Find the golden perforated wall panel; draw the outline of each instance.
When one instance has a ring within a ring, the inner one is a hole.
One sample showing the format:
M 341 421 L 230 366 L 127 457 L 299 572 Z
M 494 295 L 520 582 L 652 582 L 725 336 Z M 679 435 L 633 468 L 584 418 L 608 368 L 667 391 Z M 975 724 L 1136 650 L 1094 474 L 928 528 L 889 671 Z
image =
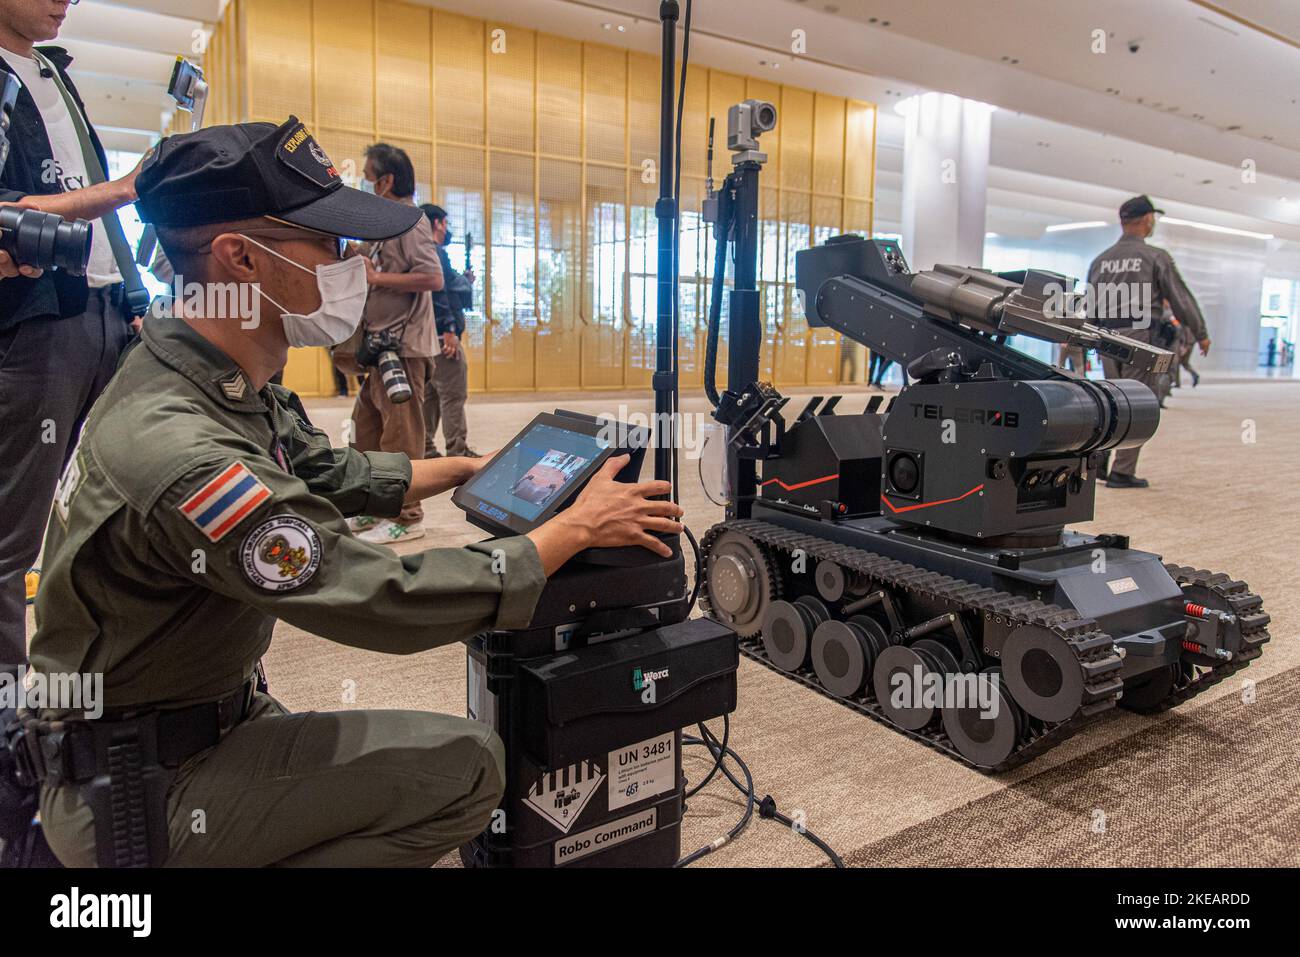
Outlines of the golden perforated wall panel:
M 492 148 L 533 152 L 535 141 L 536 78 L 535 73 L 535 33 L 529 31 L 493 23 L 488 25 L 487 90 L 487 121 L 489 144 Z
M 240 4 L 239 11 L 246 19 L 245 35 L 247 50 L 245 58 L 249 77 L 249 116 L 243 119 L 282 122 L 290 114 L 314 121 L 313 73 L 315 68 L 311 25 L 313 18 L 301 0 L 249 0 Z
M 434 10 L 433 70 L 435 79 L 435 106 L 437 139 L 453 142 L 481 145 L 485 142 L 486 58 L 486 23 Z
M 382 92 L 375 100 L 378 133 L 386 139 L 396 138 L 423 142 L 427 159 L 430 154 L 433 109 L 431 60 L 430 53 L 432 13 L 429 9 L 391 2 L 378 2 L 376 17 L 376 59 L 375 89 Z M 416 172 L 427 180 L 431 176 L 432 167 L 426 164 L 423 168 L 417 161 Z
M 281 121 L 292 113 L 306 121 L 346 178 L 361 176 L 366 146 L 382 140 L 408 151 L 416 170 L 417 202 L 434 202 L 448 210 L 453 236 L 448 251 L 457 270 L 471 265 L 476 275 L 475 308 L 468 314 L 465 340 L 472 390 L 648 388 L 654 364 L 657 245 L 659 67 L 655 56 L 391 0 L 231 0 L 203 58 L 213 88 L 207 122 Z M 679 364 L 683 386 L 700 387 L 715 237 L 701 218 L 708 119 L 715 119 L 715 182 L 728 173 L 727 108 L 746 98 L 768 99 L 778 106 L 778 127 L 760 141 L 769 157 L 760 204 L 760 293 L 766 310 L 761 370 L 779 384 L 827 384 L 860 376 L 852 349 L 842 350 L 836 335 L 807 327 L 793 290 L 795 252 L 839 232 L 872 230 L 876 106 L 694 64 L 690 68 L 683 120 Z M 324 350 L 294 350 L 285 381 L 303 395 L 329 394 L 333 387 Z M 726 293 L 718 376 L 726 371 Z

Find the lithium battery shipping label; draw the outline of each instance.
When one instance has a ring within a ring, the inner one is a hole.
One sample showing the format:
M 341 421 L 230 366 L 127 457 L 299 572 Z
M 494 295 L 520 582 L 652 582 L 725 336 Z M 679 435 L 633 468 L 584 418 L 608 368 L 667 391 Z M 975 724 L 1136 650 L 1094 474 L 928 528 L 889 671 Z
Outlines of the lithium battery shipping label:
M 608 810 L 613 811 L 656 795 L 670 791 L 675 787 L 675 732 L 669 733 L 609 752 L 607 766 L 609 770 L 608 783 Z
M 597 793 L 604 778 L 601 769 L 592 762 L 584 761 L 560 770 L 543 774 L 531 787 L 524 803 L 557 828 L 566 833 L 572 828 L 592 798 Z

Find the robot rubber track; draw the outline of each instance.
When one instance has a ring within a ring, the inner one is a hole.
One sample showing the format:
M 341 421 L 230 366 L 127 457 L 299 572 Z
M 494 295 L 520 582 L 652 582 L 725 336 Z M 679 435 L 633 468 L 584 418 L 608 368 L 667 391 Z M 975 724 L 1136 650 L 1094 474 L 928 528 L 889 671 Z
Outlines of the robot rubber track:
M 968 766 L 985 773 L 1002 773 L 1022 765 L 1061 743 L 1119 704 L 1124 686 L 1118 675 L 1123 664 L 1111 639 L 1092 619 L 1081 618 L 1075 611 L 940 574 L 861 549 L 843 545 L 756 520 L 733 520 L 714 526 L 701 541 L 701 574 L 709 575 L 711 550 L 721 532 L 739 533 L 755 544 L 767 563 L 772 601 L 781 597 L 785 582 L 782 557 L 801 549 L 809 560 L 834 562 L 872 588 L 883 588 L 898 596 L 917 595 L 943 605 L 972 623 L 975 616 L 1000 624 L 1040 626 L 1058 636 L 1073 650 L 1085 679 L 1081 705 L 1074 715 L 1060 722 L 1047 722 L 1025 715 L 1024 728 L 1009 756 L 992 767 L 972 762 L 957 749 L 937 721 L 916 732 L 893 723 L 875 698 L 870 680 L 858 697 L 846 698 L 826 690 L 810 667 L 789 673 L 769 660 L 759 633 L 742 638 L 740 648 L 747 657 Z M 1181 664 L 1169 691 L 1142 712 L 1162 711 L 1184 702 L 1242 669 L 1261 654 L 1261 647 L 1268 639 L 1268 615 L 1262 611 L 1262 600 L 1243 583 L 1221 574 L 1167 564 L 1166 568 L 1179 584 L 1234 611 L 1242 625 L 1242 650 L 1229 661 L 1194 661 Z M 707 577 L 701 592 L 701 609 L 714 618 Z

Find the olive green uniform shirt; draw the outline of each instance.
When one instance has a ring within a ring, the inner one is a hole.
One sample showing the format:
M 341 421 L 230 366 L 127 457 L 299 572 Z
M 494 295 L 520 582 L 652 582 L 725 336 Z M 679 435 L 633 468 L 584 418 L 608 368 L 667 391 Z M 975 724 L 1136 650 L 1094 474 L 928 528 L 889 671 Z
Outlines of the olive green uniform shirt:
M 410 461 L 403 455 L 332 448 L 326 434 L 311 426 L 295 394 L 272 384 L 256 392 L 235 363 L 181 320 L 147 317 L 140 338 L 93 409 L 57 493 L 47 536 L 30 658 L 36 672 L 103 673 L 105 707 L 179 706 L 217 699 L 239 688 L 268 646 L 276 618 L 345 645 L 406 654 L 461 640 L 485 630 L 523 628 L 528 622 L 546 579 L 534 546 L 525 536 L 400 556 L 385 547 L 359 542 L 346 530 L 345 515 L 396 515 L 411 481 Z

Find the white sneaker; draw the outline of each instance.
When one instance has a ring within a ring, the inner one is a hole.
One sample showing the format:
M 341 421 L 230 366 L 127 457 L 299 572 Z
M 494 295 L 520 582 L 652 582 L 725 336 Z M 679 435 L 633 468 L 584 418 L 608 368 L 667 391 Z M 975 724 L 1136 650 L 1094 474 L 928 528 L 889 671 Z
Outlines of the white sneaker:
M 384 520 L 371 528 L 355 536 L 362 541 L 378 544 L 395 544 L 399 542 L 414 540 L 424 537 L 425 531 L 423 525 L 405 526 L 390 520 Z
M 346 520 L 348 529 L 355 534 L 372 528 L 381 522 L 381 519 L 373 516 L 358 515 L 351 517 Z

